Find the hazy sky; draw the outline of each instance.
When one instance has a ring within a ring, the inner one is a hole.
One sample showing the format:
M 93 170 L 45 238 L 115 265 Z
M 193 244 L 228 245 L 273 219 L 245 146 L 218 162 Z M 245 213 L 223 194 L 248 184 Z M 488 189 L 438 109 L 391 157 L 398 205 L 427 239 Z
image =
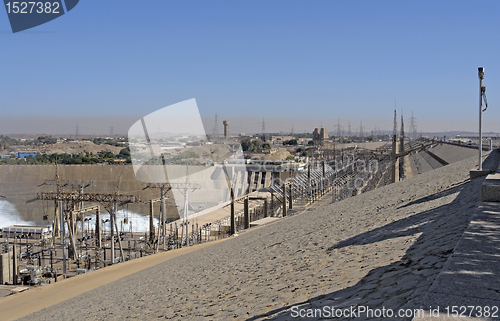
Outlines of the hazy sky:
M 485 131 L 499 131 L 500 107 L 500 40 L 500 1 L 490 1 L 182 1 L 82 0 L 73 10 L 62 17 L 30 30 L 12 34 L 5 9 L 0 9 L 0 133 L 37 132 L 74 133 L 78 121 L 81 133 L 109 133 L 112 123 L 116 132 L 124 132 L 140 117 L 166 106 L 195 97 L 208 132 L 212 131 L 214 115 L 218 112 L 220 133 L 223 119 L 229 119 L 231 132 L 260 132 L 262 125 L 262 117 L 266 118 L 266 131 L 310 131 L 321 124 L 333 131 L 339 117 L 346 131 L 349 120 L 353 133 L 363 121 L 364 131 L 371 131 L 375 127 L 391 130 L 395 99 L 398 111 L 403 108 L 407 129 L 411 110 L 418 121 L 418 129 L 425 131 L 465 130 L 477 131 L 478 105 L 478 86 L 477 67 L 484 66 L 488 100 L 491 105 L 485 115 Z

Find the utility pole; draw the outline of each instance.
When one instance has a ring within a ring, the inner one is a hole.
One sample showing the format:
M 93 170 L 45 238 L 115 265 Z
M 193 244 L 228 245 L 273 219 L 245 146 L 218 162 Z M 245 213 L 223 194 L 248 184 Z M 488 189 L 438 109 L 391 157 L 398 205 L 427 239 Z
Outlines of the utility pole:
M 163 238 L 162 240 L 163 246 L 163 250 L 167 249 L 166 248 L 166 226 L 167 216 L 166 209 L 165 196 L 166 192 L 165 191 L 165 187 L 161 187 L 160 192 L 160 207 L 162 219 L 162 234 Z
M 110 230 L 111 242 L 111 264 L 114 264 L 115 262 L 115 246 L 114 229 L 115 219 L 116 207 L 116 203 L 111 203 L 110 206 L 110 212 L 109 210 L 110 218 L 110 224 L 111 232 Z
M 483 85 L 484 72 L 484 68 L 479 66 L 478 70 L 479 84 L 480 88 L 479 95 L 479 157 L 478 161 L 479 165 L 479 171 L 482 171 L 482 114 L 487 108 L 487 101 L 485 93 L 486 89 Z M 484 110 L 482 107 L 482 102 L 484 98 L 485 106 Z
M 231 201 L 230 212 L 230 235 L 232 235 L 236 234 L 236 230 L 235 213 L 235 197 L 233 189 L 229 181 L 230 180 L 226 178 L 227 182 L 228 182 L 228 186 L 230 190 Z
M 186 246 L 189 247 L 189 230 L 188 211 L 189 202 L 188 197 L 188 191 L 187 187 L 185 187 L 184 192 L 184 204 L 183 217 L 184 223 L 186 226 Z M 186 183 L 188 182 L 187 177 L 186 175 Z
M 63 266 L 63 275 L 66 275 L 67 271 L 66 270 L 66 249 L 65 232 L 65 228 L 64 224 L 65 220 L 64 218 L 65 214 L 64 207 L 64 201 L 61 201 L 60 210 L 60 218 L 61 228 L 60 226 L 61 232 L 61 242 L 62 246 Z
M 63 192 L 65 187 L 70 186 L 74 188 L 78 188 L 79 193 L 83 193 L 83 188 L 91 187 L 96 185 L 96 181 L 78 180 L 60 180 L 56 169 L 56 178 L 52 180 L 47 180 L 42 184 L 37 187 L 45 185 L 57 185 L 57 193 Z M 70 222 L 71 222 L 70 227 L 72 229 L 71 233 L 75 235 L 75 218 L 72 210 L 69 210 Z M 57 210 L 58 206 L 57 201 L 55 206 L 56 214 L 54 223 L 54 227 L 57 226 Z M 84 203 L 82 202 L 78 204 L 79 206 L 79 210 L 82 210 L 84 207 Z M 83 230 L 83 212 L 78 212 L 82 215 L 80 219 L 82 223 L 82 232 Z M 56 227 L 53 232 L 55 237 L 58 235 Z
M 397 121 L 396 108 L 394 111 L 394 121 L 392 139 L 392 152 L 391 156 L 392 164 L 391 183 L 393 183 L 397 181 L 399 176 L 398 170 L 399 168 L 398 163 L 397 152 Z
M 161 213 L 159 230 L 159 234 L 163 234 L 158 236 L 158 241 L 163 237 L 163 246 L 166 250 L 166 224 L 167 218 L 166 207 L 166 203 L 165 201 L 167 193 L 173 188 L 181 190 L 183 189 L 185 201 L 184 204 L 184 209 L 182 215 L 179 212 L 179 216 L 182 221 L 185 221 L 182 224 L 186 223 L 187 228 L 187 224 L 188 196 L 188 192 L 201 188 L 201 185 L 197 183 L 193 183 L 189 182 L 187 178 L 188 172 L 186 174 L 186 183 L 151 183 L 146 186 L 143 190 L 150 188 L 160 188 L 160 198 L 151 200 L 150 208 L 150 233 L 151 243 L 154 236 L 153 209 L 153 203 L 160 201 L 160 207 Z
M 405 149 L 404 147 L 405 141 L 404 121 L 403 117 L 403 113 L 401 110 L 401 122 L 400 137 L 399 154 L 404 153 Z M 399 175 L 401 180 L 406 178 L 405 173 L 406 168 L 405 164 L 405 160 L 404 156 L 399 158 Z
M 158 241 L 163 238 L 163 249 L 166 250 L 166 223 L 167 219 L 166 206 L 166 195 L 172 188 L 172 184 L 151 183 L 153 184 L 149 184 L 142 190 L 149 188 L 160 188 L 160 198 L 150 200 L 150 242 L 152 245 L 155 237 L 154 228 L 154 224 L 153 203 L 160 201 L 160 213 L 161 213 L 159 221 L 160 223 L 159 228 L 161 228 L 158 237 Z

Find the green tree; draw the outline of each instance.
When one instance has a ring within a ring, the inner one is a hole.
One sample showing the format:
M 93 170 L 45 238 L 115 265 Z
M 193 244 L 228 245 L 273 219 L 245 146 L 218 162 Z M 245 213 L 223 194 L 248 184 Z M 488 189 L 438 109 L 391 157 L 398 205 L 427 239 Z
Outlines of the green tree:
M 129 147 L 127 147 L 122 149 L 121 149 L 118 155 L 116 156 L 119 156 L 121 158 L 126 158 L 131 156 Z

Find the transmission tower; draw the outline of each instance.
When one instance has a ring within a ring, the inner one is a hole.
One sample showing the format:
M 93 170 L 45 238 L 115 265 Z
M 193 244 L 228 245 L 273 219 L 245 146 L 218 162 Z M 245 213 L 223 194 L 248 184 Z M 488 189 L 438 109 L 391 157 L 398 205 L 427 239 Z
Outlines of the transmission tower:
M 292 124 L 291 134 L 293 137 L 294 132 L 294 128 Z
M 347 137 L 350 138 L 351 136 L 351 125 L 349 120 L 348 127 L 348 132 Z
M 114 128 L 112 123 L 110 130 L 110 136 L 113 136 L 114 132 Z
M 75 140 L 78 140 L 79 138 L 79 127 L 77 122 L 76 127 L 76 131 Z
M 418 119 L 413 116 L 413 112 L 412 110 L 412 115 L 410 119 L 410 124 L 409 135 L 412 139 L 416 139 L 417 137 L 417 125 L 416 120 Z
M 342 130 L 341 126 L 342 127 L 340 123 L 340 118 L 338 118 L 338 124 L 333 127 L 336 127 L 337 129 L 337 137 L 339 138 L 339 142 L 341 138 L 341 128 Z
M 88 193 L 66 192 L 44 192 L 40 193 L 37 193 L 37 199 L 26 201 L 31 202 L 35 200 L 53 200 L 62 202 L 60 219 L 63 223 L 61 227 L 62 235 L 63 236 L 61 242 L 64 242 L 64 222 L 68 223 L 68 230 L 70 234 L 70 244 L 73 248 L 74 259 L 76 259 L 76 247 L 74 237 L 69 224 L 69 219 L 76 204 L 83 202 L 95 202 L 104 203 L 104 206 L 110 214 L 111 223 L 111 227 L 115 226 L 117 236 L 119 232 L 115 217 L 116 215 L 116 206 L 118 202 L 121 205 L 132 203 L 141 203 L 141 196 L 133 195 L 102 194 Z M 124 254 L 120 239 L 118 236 L 118 242 L 120 249 L 122 260 L 124 259 Z M 111 259 L 114 264 L 115 257 L 113 244 L 111 253 L 112 257 Z M 114 232 L 112 227 L 111 229 L 111 233 L 112 245 L 114 238 Z M 65 251 L 63 246 L 63 251 L 64 271 L 65 269 Z M 96 224 L 99 224 L 100 217 L 96 217 Z
M 263 117 L 262 128 L 262 134 L 264 134 L 266 130 L 265 127 L 265 120 Z

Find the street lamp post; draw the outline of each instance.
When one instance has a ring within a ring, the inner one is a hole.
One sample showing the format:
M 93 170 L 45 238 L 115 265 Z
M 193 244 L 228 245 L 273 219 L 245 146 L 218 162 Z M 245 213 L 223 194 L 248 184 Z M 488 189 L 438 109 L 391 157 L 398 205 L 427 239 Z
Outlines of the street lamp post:
M 479 171 L 483 170 L 482 169 L 482 115 L 483 111 L 482 108 L 482 104 L 483 88 L 485 92 L 485 87 L 483 87 L 484 70 L 484 68 L 479 66 L 478 70 L 478 74 L 480 87 L 479 98 L 479 160 L 478 158 L 479 166 Z
M 102 228 L 104 235 L 104 242 L 103 251 L 104 261 L 106 261 L 106 246 L 107 238 L 105 230 L 105 223 L 111 222 L 110 221 L 110 219 L 105 219 L 107 220 L 101 219 L 102 225 L 103 223 Z
M 89 233 L 90 229 L 90 222 L 92 219 L 92 217 L 88 217 L 84 219 L 84 222 L 87 222 L 87 230 L 85 234 L 87 235 Z

